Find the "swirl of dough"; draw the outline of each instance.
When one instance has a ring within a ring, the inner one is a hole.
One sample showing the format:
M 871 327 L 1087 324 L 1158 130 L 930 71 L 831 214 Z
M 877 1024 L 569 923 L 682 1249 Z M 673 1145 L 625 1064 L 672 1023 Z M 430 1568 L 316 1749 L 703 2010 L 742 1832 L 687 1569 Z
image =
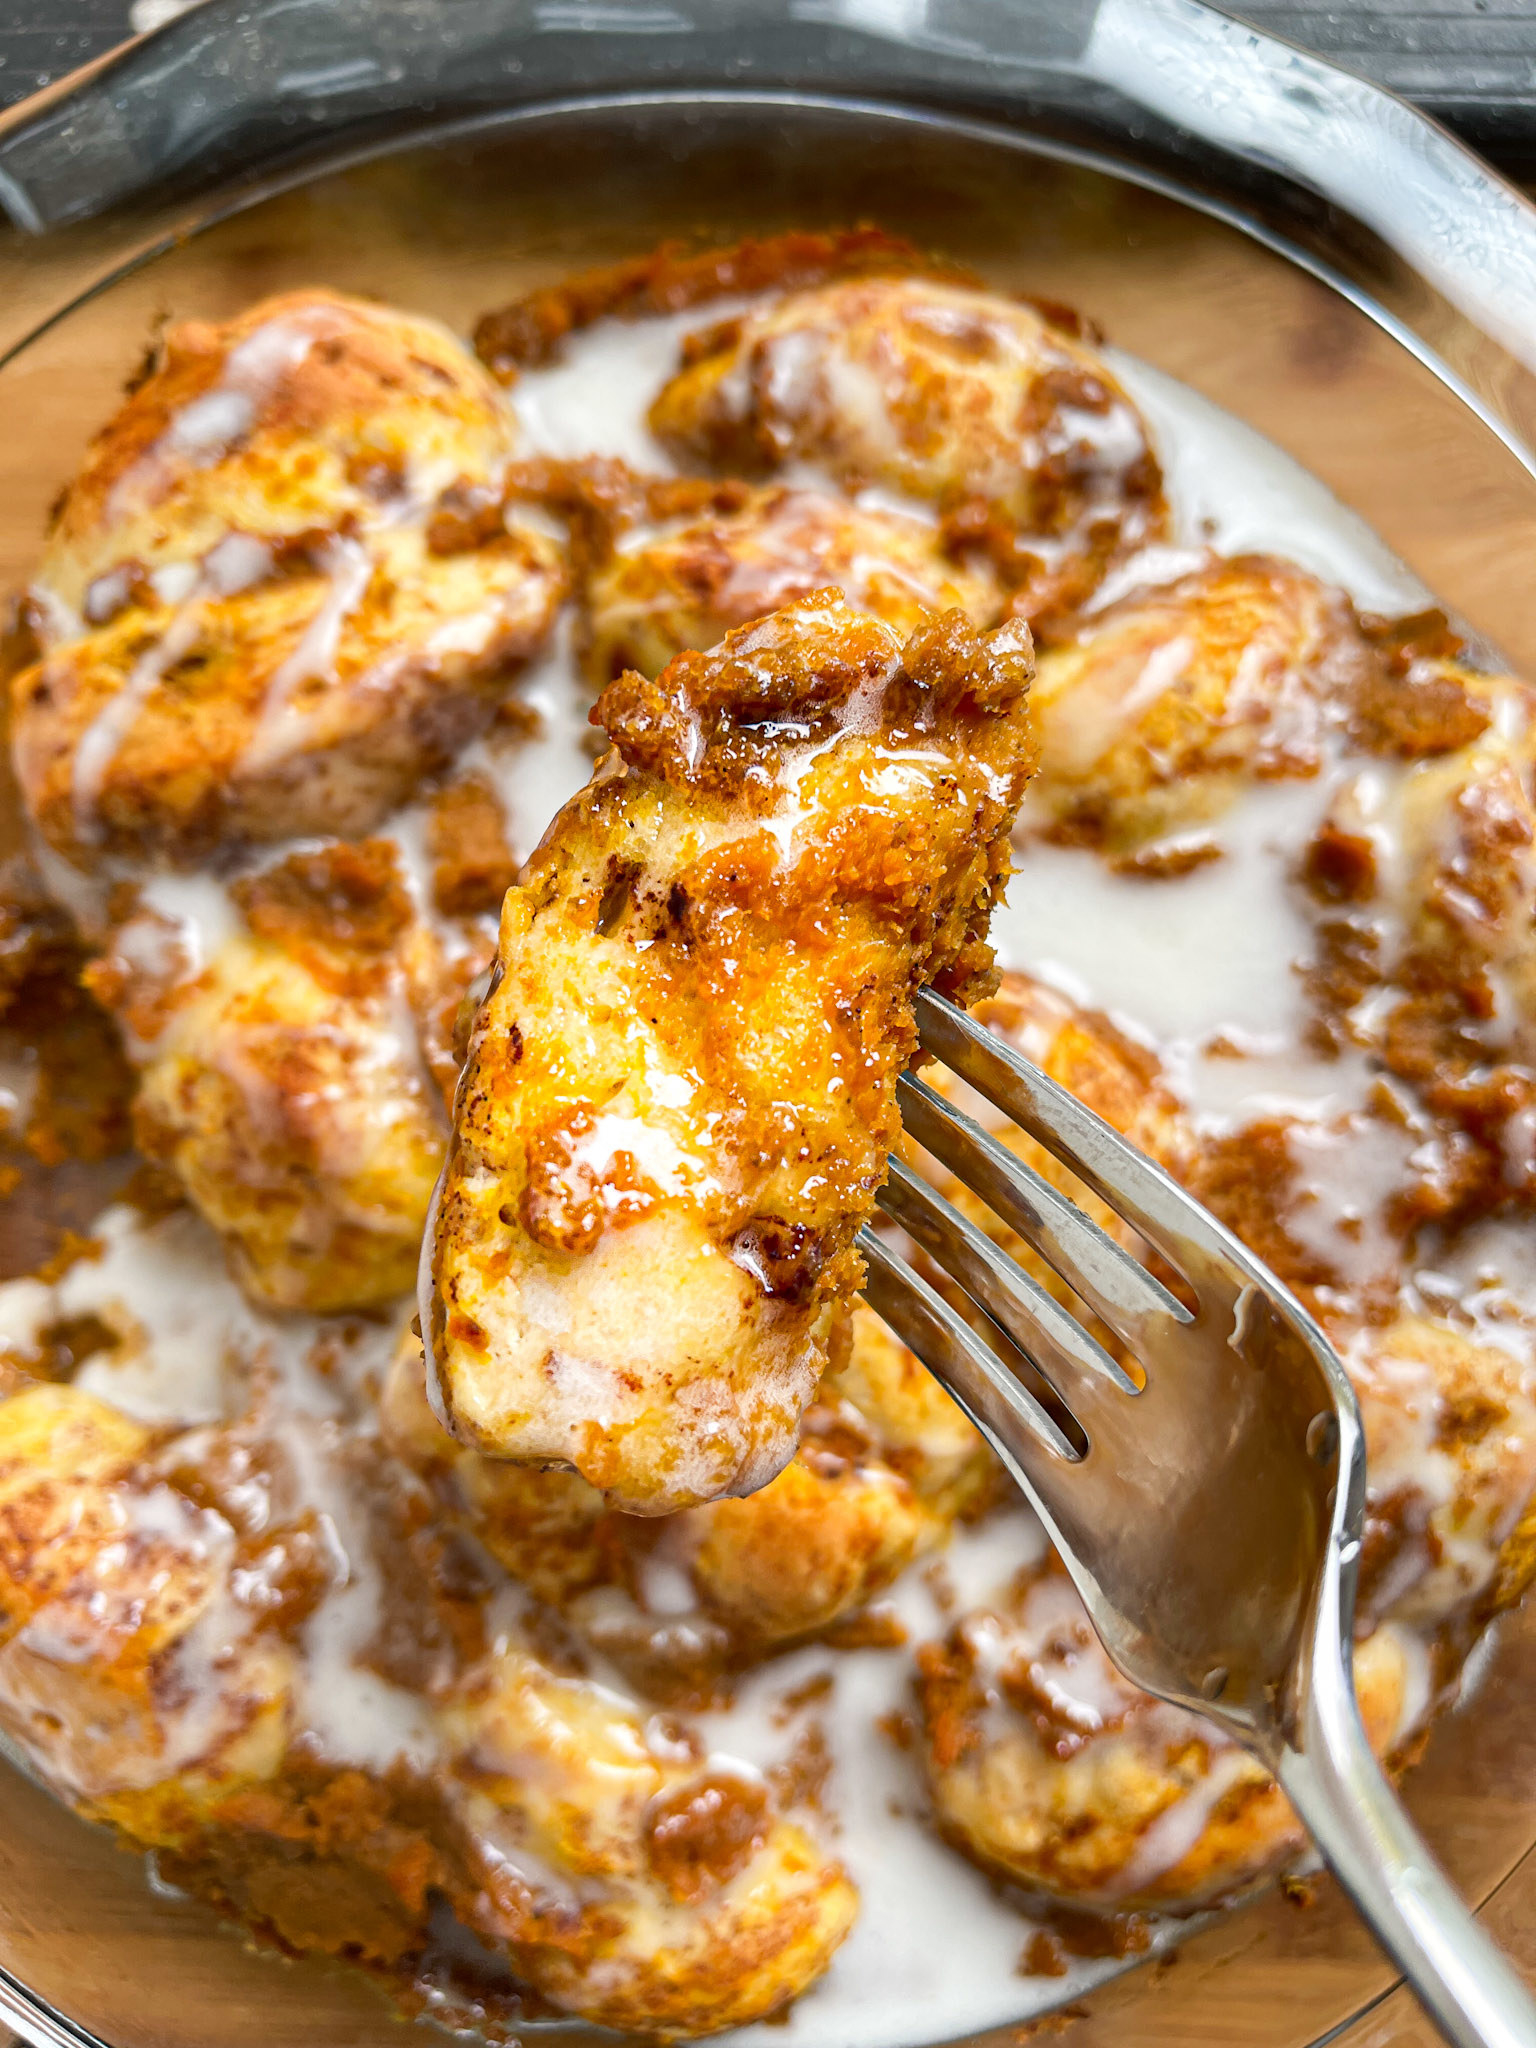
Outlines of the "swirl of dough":
M 744 488 L 744 502 L 732 510 L 707 512 L 625 540 L 587 577 L 584 592 L 586 666 L 591 681 L 602 687 L 628 667 L 653 677 L 680 651 L 711 647 L 730 629 L 828 586 L 838 586 L 849 604 L 882 620 L 905 637 L 931 614 L 959 607 L 981 627 L 994 623 L 1002 604 L 994 579 L 945 555 L 937 526 L 906 514 L 861 508 L 824 492 L 771 486 Z
M 687 344 L 684 367 L 663 387 L 650 412 L 652 428 L 673 453 L 740 475 L 762 474 L 796 461 L 821 466 L 844 488 L 878 484 L 934 505 L 943 513 L 951 545 L 993 555 L 1015 585 L 1015 607 L 1034 622 L 1085 597 L 1114 558 L 1161 537 L 1166 518 L 1161 475 L 1145 424 L 1094 345 L 1049 310 L 938 278 L 915 276 L 843 280 L 770 300 Z
M 225 325 L 191 321 L 168 332 L 161 358 L 98 437 L 59 506 L 28 607 L 40 655 L 13 680 L 13 756 L 28 811 L 49 843 L 84 869 L 113 856 L 194 864 L 213 848 L 317 832 L 364 833 L 487 724 L 518 670 L 548 632 L 565 583 L 559 551 L 545 537 L 500 522 L 464 541 L 461 522 L 433 517 L 440 504 L 479 490 L 496 497 L 515 440 L 504 399 L 467 351 L 435 323 L 328 292 L 305 291 L 261 303 Z

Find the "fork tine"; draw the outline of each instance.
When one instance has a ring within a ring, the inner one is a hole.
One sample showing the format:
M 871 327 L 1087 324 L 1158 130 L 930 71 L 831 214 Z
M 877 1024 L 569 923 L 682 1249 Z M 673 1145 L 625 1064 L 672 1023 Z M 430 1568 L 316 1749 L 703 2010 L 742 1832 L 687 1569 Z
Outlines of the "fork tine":
M 893 1155 L 889 1163 L 889 1179 L 877 1198 L 882 1208 L 950 1274 L 1011 1339 L 1069 1405 L 1084 1373 L 1108 1382 L 1132 1396 L 1141 1391 L 1129 1374 L 1053 1297 L 924 1180 Z
M 932 989 L 923 989 L 915 1001 L 921 1045 L 978 1090 L 1081 1178 L 1089 1188 L 1177 1264 L 1191 1248 L 1207 1255 L 1226 1256 L 1230 1250 L 1228 1237 L 1173 1180 L 1118 1132 L 996 1034 Z
M 907 1074 L 898 1080 L 898 1096 L 906 1133 L 953 1170 L 962 1181 L 1042 1255 L 1083 1300 L 1138 1355 L 1145 1357 L 1192 1320 L 1188 1311 L 1126 1251 L 1022 1160 L 923 1082 Z
M 1075 1464 L 1080 1455 L 1053 1418 L 999 1358 L 947 1303 L 866 1226 L 856 1240 L 866 1263 L 864 1297 L 904 1343 L 921 1359 L 1011 1467 L 1016 1470 L 1019 1427 L 1062 1460 Z

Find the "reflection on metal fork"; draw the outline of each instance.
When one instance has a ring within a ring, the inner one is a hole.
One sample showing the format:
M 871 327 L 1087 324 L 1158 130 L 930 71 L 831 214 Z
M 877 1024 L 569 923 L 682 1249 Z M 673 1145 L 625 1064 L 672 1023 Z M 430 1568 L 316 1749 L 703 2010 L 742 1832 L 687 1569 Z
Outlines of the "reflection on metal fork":
M 974 1311 L 964 1317 L 871 1230 L 863 1233 L 868 1299 L 973 1417 L 1041 1517 L 1115 1663 L 1138 1687 L 1216 1720 L 1274 1772 L 1340 1882 L 1455 2048 L 1536 2048 L 1536 2010 L 1518 1978 L 1464 1907 L 1415 1832 L 1372 1754 L 1355 1700 L 1349 1659 L 1365 1485 L 1363 1437 L 1353 1390 L 1326 1339 L 1286 1288 L 1159 1167 L 1006 1043 L 930 990 L 916 1004 L 922 1045 L 1041 1143 L 1167 1260 L 1188 1286 L 1189 1310 L 1086 1216 L 971 1119 L 915 1078 L 902 1081 L 906 1130 L 1034 1247 L 1130 1352 L 1145 1375 L 1140 1385 L 1090 1332 L 908 1167 L 894 1160 L 881 1206 L 963 1291 Z M 1015 1346 L 1043 1385 L 1033 1390 L 1006 1360 Z

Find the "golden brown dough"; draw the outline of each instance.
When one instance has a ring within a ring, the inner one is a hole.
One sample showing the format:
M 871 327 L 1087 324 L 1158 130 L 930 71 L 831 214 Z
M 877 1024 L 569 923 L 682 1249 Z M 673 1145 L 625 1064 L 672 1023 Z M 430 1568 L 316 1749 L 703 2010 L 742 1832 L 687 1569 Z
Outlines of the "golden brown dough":
M 913 1559 L 942 1545 L 956 1517 L 981 1507 L 996 1481 L 996 1464 L 978 1432 L 916 1358 L 860 1303 L 838 1338 L 794 1459 L 767 1485 L 745 1498 L 714 1502 L 658 1522 L 618 1513 L 579 1475 L 494 1461 L 456 1444 L 435 1419 L 426 1400 L 420 1343 L 404 1339 L 384 1388 L 384 1435 L 395 1453 L 434 1481 L 440 1499 L 508 1571 L 659 1697 L 712 1689 L 729 1670 L 791 1640 L 820 1633 L 864 1609 Z M 679 1632 L 648 1610 L 647 1576 L 656 1559 L 692 1588 L 693 1620 Z
M 824 1366 L 828 1315 L 858 1284 L 852 1237 L 872 1204 L 895 1128 L 894 1079 L 912 1051 L 911 993 L 928 979 L 965 998 L 987 985 L 986 921 L 1008 866 L 1006 838 L 1030 764 L 1028 632 L 1012 625 L 983 637 L 952 612 L 900 645 L 889 629 L 824 593 L 729 635 L 712 654 L 680 656 L 655 683 L 621 677 L 597 708 L 618 749 L 556 821 L 503 910 L 498 982 L 475 1024 L 435 1232 L 431 1293 L 423 1302 L 441 1411 L 456 1435 L 498 1457 L 568 1463 L 630 1510 L 657 1514 L 764 1485 L 791 1455 L 798 1421 Z
M 945 281 L 917 276 L 846 280 L 772 300 L 689 344 L 685 366 L 661 391 L 649 417 L 661 441 L 682 458 L 751 476 L 797 460 L 823 465 L 845 488 L 876 483 L 939 506 L 949 520 L 952 540 L 997 554 L 1019 584 L 1018 607 L 1030 617 L 1086 596 L 1111 558 L 1161 535 L 1165 519 L 1160 472 L 1140 416 L 1092 345 L 1028 304 Z
M 817 1977 L 853 1921 L 854 1887 L 757 1774 L 706 1753 L 685 1728 L 648 1721 L 604 1688 L 551 1672 L 521 1643 L 504 1639 L 445 1686 L 435 1707 L 443 1753 L 433 1767 L 367 1774 L 300 1740 L 302 1684 L 277 1593 L 282 1568 L 246 1546 L 219 1505 L 221 1472 L 248 1499 L 275 1452 L 255 1434 L 255 1467 L 228 1459 L 239 1429 L 156 1446 L 150 1432 L 95 1398 L 65 1386 L 35 1386 L 0 1404 L 0 1721 L 61 1795 L 138 1846 L 155 1848 L 179 1878 L 295 1948 L 343 1953 L 397 1969 L 428 1948 L 433 1897 L 441 1896 L 532 1985 L 563 2009 L 606 2024 L 663 2035 L 705 2033 L 771 2012 Z M 387 1493 L 391 1475 L 375 1462 L 374 1487 Z
M 275 1768 L 288 1739 L 293 1666 L 286 1648 L 258 1634 L 256 1614 L 230 1597 L 235 1533 L 219 1514 L 202 1508 L 143 1468 L 152 1434 L 99 1400 L 68 1386 L 37 1385 L 0 1403 L 0 1721 L 51 1784 L 84 1810 L 134 1831 L 158 1811 L 162 1783 L 174 1778 L 181 1803 L 192 1808 Z
M 644 1718 L 602 1687 L 556 1675 L 514 1649 L 497 1655 L 444 1712 L 445 1731 L 456 1753 L 454 1809 L 464 1831 L 463 1872 L 448 1887 L 461 1916 L 483 1937 L 505 1947 L 516 1969 L 556 2003 L 600 2024 L 661 2038 L 707 2034 L 775 2012 L 820 1975 L 853 1922 L 858 1896 L 842 1869 L 795 1820 L 780 1813 L 771 1790 L 756 1773 L 704 1756 L 686 1734 Z
M 191 321 L 169 331 L 161 358 L 96 441 L 59 507 L 29 604 L 42 655 L 13 682 L 14 759 L 28 810 L 49 842 L 83 867 L 111 854 L 193 860 L 217 845 L 317 832 L 363 833 L 487 723 L 518 668 L 545 636 L 564 585 L 558 552 L 545 538 L 503 526 L 467 548 L 434 544 L 433 508 L 442 494 L 469 486 L 498 490 L 515 434 L 504 400 L 473 358 L 436 323 L 320 290 L 264 301 L 225 325 Z
M 1247 782 L 1317 774 L 1327 728 L 1343 724 L 1374 660 L 1345 595 L 1289 564 L 1263 557 L 1214 558 L 1170 584 L 1132 589 L 1102 609 L 1089 609 L 1070 636 L 1040 652 L 1036 702 L 1042 765 L 1025 817 L 1031 827 L 1123 857 L 1163 835 L 1204 825 L 1227 808 Z
M 850 604 L 881 619 L 905 637 L 933 613 L 960 607 L 979 625 L 992 624 L 1002 607 L 995 579 L 945 557 L 937 526 L 900 513 L 862 509 L 820 491 L 763 486 L 749 491 L 740 509 L 697 516 L 621 546 L 588 578 L 584 594 L 587 673 L 600 687 L 629 667 L 654 677 L 679 651 L 712 647 L 726 631 L 829 585 L 839 586 Z
M 1016 1883 L 1093 1909 L 1191 1911 L 1241 1890 L 1297 1858 L 1307 1841 L 1288 1804 L 1260 1764 L 1198 1717 L 1139 1693 L 1111 1666 L 1072 1584 L 1053 1560 L 1024 1572 L 996 1607 L 965 1617 L 942 1644 L 926 1645 L 919 1655 L 919 1692 L 924 1724 L 923 1755 L 939 1827 L 966 1854 Z M 1355 1649 L 1355 1681 L 1368 1731 L 1378 1752 L 1390 1749 L 1418 1685 L 1415 1654 L 1399 1632 L 1382 1628 Z
M 447 1131 L 441 1100 L 419 1049 L 415 1011 L 431 1009 L 450 970 L 417 918 L 388 841 L 298 852 L 234 885 L 241 917 L 202 972 L 183 975 L 174 933 L 145 911 L 116 932 L 110 952 L 88 970 L 89 984 L 126 1026 L 140 1076 L 133 1121 L 141 1150 L 170 1168 L 223 1240 L 236 1278 L 256 1301 L 321 1313 L 386 1305 L 409 1290 Z

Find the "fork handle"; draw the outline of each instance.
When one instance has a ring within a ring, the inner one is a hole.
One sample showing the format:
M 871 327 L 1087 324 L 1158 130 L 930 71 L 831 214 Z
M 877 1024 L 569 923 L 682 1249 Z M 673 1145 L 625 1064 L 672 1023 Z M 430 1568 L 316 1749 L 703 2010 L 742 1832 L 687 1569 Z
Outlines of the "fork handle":
M 1412 1825 L 1370 1747 L 1338 1643 L 1316 1656 L 1294 1743 L 1283 1748 L 1274 1772 L 1334 1875 L 1445 2037 L 1458 2048 L 1536 2048 L 1536 2006 L 1519 1976 L 1473 1917 Z

